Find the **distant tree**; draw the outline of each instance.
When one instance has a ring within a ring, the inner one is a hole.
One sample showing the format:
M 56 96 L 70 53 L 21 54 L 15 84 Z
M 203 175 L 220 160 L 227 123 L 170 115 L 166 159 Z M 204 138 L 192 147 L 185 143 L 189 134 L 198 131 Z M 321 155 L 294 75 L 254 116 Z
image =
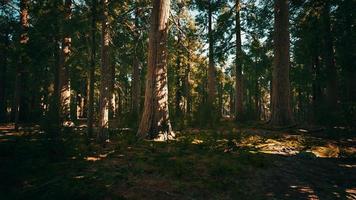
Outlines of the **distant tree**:
M 145 100 L 143 113 L 137 135 L 142 138 L 156 138 L 160 133 L 164 140 L 170 139 L 174 136 L 173 134 L 169 116 L 168 101 L 168 90 L 167 67 L 167 45 L 168 23 L 170 8 L 170 0 L 153 0 L 152 2 L 153 8 L 151 16 L 151 25 L 149 35 L 148 64 L 146 79 Z

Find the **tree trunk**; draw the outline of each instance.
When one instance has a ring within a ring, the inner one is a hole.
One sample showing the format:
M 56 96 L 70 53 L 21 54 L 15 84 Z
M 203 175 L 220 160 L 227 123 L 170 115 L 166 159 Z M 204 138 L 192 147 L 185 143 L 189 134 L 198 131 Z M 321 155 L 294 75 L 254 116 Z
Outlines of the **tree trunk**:
M 320 109 L 320 107 L 322 103 L 322 92 L 320 84 L 320 62 L 319 55 L 315 55 L 313 59 L 312 57 L 312 69 L 311 73 L 313 74 L 312 87 L 312 106 L 311 119 L 310 119 L 312 124 L 316 124 L 318 121 L 320 114 L 319 115 Z
M 93 125 L 94 119 L 93 121 L 94 107 L 94 88 L 95 64 L 96 48 L 95 43 L 96 45 L 96 40 L 95 36 L 96 30 L 96 8 L 97 0 L 92 0 L 92 5 L 91 10 L 92 14 L 91 31 L 91 44 L 90 63 L 90 67 L 88 75 L 88 90 L 87 88 L 88 93 L 87 98 L 88 98 L 87 123 L 87 137 L 90 138 L 93 136 Z
M 243 87 L 242 66 L 242 59 L 241 38 L 241 34 L 240 15 L 240 11 L 241 7 L 240 4 L 240 0 L 236 0 L 236 51 L 236 75 L 235 86 L 236 90 L 235 111 L 235 119 L 238 120 L 243 120 L 244 116 L 243 101 Z
M 133 68 L 132 91 L 132 112 L 134 117 L 133 118 L 134 120 L 138 120 L 140 112 L 140 105 L 141 91 L 140 70 L 138 58 L 136 52 L 135 53 L 133 63 Z
M 111 81 L 111 70 L 109 64 L 109 43 L 108 16 L 108 0 L 102 0 L 103 11 L 102 20 L 101 27 L 102 25 L 102 36 L 101 43 L 102 41 L 101 58 L 101 67 L 100 90 L 100 100 L 99 115 L 100 113 L 99 124 L 100 131 L 98 137 L 99 142 L 103 143 L 106 138 L 109 125 L 109 112 L 111 100 L 111 93 L 110 89 L 111 89 L 110 85 Z
M 176 86 L 175 101 L 175 117 L 178 119 L 176 120 L 180 119 L 182 113 L 181 106 L 182 95 L 181 80 L 181 59 L 180 55 L 181 53 L 178 49 L 178 53 L 176 63 L 177 67 L 176 76 L 176 81 L 175 88 Z M 180 45 L 181 39 L 180 34 L 178 34 L 178 39 L 177 44 Z
M 135 47 L 133 61 L 133 65 L 132 84 L 132 91 L 131 100 L 132 104 L 131 107 L 133 116 L 133 120 L 135 120 L 135 121 L 139 119 L 140 110 L 141 88 L 141 74 L 139 60 L 138 55 L 139 57 L 138 47 L 138 43 Z M 138 19 L 139 11 L 137 6 L 136 4 L 135 17 L 135 28 L 138 29 L 139 23 Z M 136 36 L 136 42 L 139 38 L 140 34 L 137 29 Z
M 65 0 L 64 9 L 65 9 L 64 18 L 64 24 L 63 29 L 64 29 L 63 33 L 64 33 L 62 44 L 62 50 L 60 55 L 59 78 L 60 100 L 60 118 L 62 123 L 65 120 L 70 120 L 70 116 L 71 96 L 70 82 L 69 77 L 69 73 L 68 60 L 70 55 L 71 41 L 70 33 L 68 30 L 69 26 L 69 22 L 71 18 L 71 11 L 72 1 L 70 0 Z
M 22 89 L 23 81 L 23 74 L 25 62 L 25 49 L 29 40 L 28 32 L 29 24 L 28 18 L 29 18 L 28 10 L 29 4 L 29 0 L 21 0 L 20 3 L 20 27 L 21 25 L 20 45 L 21 53 L 19 62 L 16 68 L 15 89 L 14 99 L 13 114 L 15 125 L 15 130 L 18 130 L 18 126 L 21 110 L 21 106 L 23 87 Z
M 294 122 L 291 109 L 290 100 L 290 92 L 289 69 L 289 41 L 290 43 L 288 25 L 289 21 L 288 0 L 275 0 L 274 14 L 275 18 L 274 27 L 274 59 L 272 75 L 273 92 L 272 95 L 272 107 L 271 120 L 270 122 L 272 126 L 288 126 L 293 124 Z
M 7 30 L 2 34 L 4 34 L 2 38 L 1 39 L 4 45 L 3 48 L 0 49 L 0 81 L 0 122 L 5 122 L 7 117 L 7 112 L 6 93 L 7 86 L 6 84 L 7 82 L 6 77 L 8 60 L 7 59 L 8 54 L 7 53 L 9 45 L 9 35 L 7 31 Z
M 322 13 L 323 24 L 324 32 L 323 30 L 324 35 L 323 39 L 324 43 L 324 56 L 323 61 L 326 67 L 327 84 L 326 85 L 326 99 L 328 108 L 330 112 L 334 112 L 336 110 L 337 98 L 337 70 L 336 70 L 334 54 L 333 41 L 330 24 L 330 8 L 329 1 L 325 1 L 324 7 Z
M 186 114 L 188 114 L 188 120 L 190 120 L 190 116 L 192 111 L 192 101 L 191 92 L 190 75 L 191 68 L 190 59 L 190 54 L 188 50 L 188 64 L 186 69 L 185 70 L 185 87 L 186 105 Z
M 215 102 L 216 90 L 216 70 L 214 64 L 214 43 L 212 29 L 212 9 L 213 9 L 211 4 L 209 0 L 208 11 L 208 30 L 209 50 L 209 57 L 208 76 L 208 105 L 212 107 L 214 107 Z
M 167 45 L 168 23 L 170 7 L 170 0 L 152 0 L 153 8 L 151 18 L 151 24 L 149 36 L 148 61 L 148 66 L 146 78 L 145 100 L 144 105 L 144 109 L 137 135 L 142 138 L 156 138 L 158 136 L 165 140 L 171 139 L 174 135 L 172 131 L 169 115 L 168 101 L 167 58 Z

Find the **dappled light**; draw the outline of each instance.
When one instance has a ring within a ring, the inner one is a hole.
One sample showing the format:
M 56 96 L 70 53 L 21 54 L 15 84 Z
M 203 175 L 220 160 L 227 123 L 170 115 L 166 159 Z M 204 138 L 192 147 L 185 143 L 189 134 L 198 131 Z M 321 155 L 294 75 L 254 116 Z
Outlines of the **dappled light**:
M 354 134 L 340 141 L 319 138 L 309 134 L 274 131 L 268 131 L 256 128 L 239 128 L 238 131 L 230 132 L 223 130 L 185 130 L 176 132 L 176 139 L 168 142 L 156 142 L 152 140 L 136 140 L 133 132 L 122 130 L 124 134 L 114 133 L 110 135 L 110 142 L 103 148 L 91 142 L 88 147 L 80 134 L 68 136 L 62 140 L 63 144 L 55 144 L 65 147 L 67 157 L 60 162 L 51 160 L 52 155 L 46 155 L 49 147 L 51 153 L 58 152 L 49 146 L 42 146 L 44 140 L 39 132 L 35 130 L 33 134 L 7 134 L 6 129 L 0 133 L 10 139 L 17 138 L 18 143 L 24 148 L 14 151 L 15 160 L 7 160 L 4 167 L 9 166 L 12 162 L 23 163 L 11 169 L 11 174 L 15 173 L 20 167 L 31 168 L 37 173 L 24 175 L 18 179 L 27 181 L 19 189 L 31 194 L 42 188 L 56 193 L 57 184 L 78 184 L 83 186 L 69 189 L 74 192 L 88 187 L 95 191 L 102 190 L 107 195 L 114 197 L 140 199 L 164 199 L 168 198 L 179 199 L 192 198 L 205 199 L 213 195 L 215 199 L 253 196 L 257 198 L 288 199 L 324 199 L 329 196 L 338 199 L 353 199 L 355 195 L 354 183 L 356 179 L 354 171 L 356 163 L 348 158 L 354 158 L 356 154 L 345 153 L 345 149 L 352 145 Z M 10 141 L 5 141 L 0 144 L 3 156 L 5 152 L 11 152 Z M 41 173 L 44 164 L 52 170 L 45 173 Z M 24 152 L 30 151 L 34 154 L 25 156 Z M 102 193 L 97 192 L 95 195 L 101 196 Z M 61 171 L 66 170 L 65 176 Z M 34 155 L 43 155 L 38 158 Z M 15 195 L 21 197 L 22 193 Z M 38 182 L 45 179 L 44 183 Z M 9 176 L 6 180 L 12 180 Z M 84 187 L 88 182 L 92 183 Z
M 356 0 L 135 0 L 0 0 L 0 200 L 117 200 L 135 199 L 154 200 L 326 200 L 356 200 L 356 117 L 355 16 Z

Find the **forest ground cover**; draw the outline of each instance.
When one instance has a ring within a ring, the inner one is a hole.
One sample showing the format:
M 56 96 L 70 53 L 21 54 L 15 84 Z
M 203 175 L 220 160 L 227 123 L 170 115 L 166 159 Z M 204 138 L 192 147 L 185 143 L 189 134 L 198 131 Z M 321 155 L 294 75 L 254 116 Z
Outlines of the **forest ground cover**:
M 10 124 L 3 124 L 0 128 L 0 189 L 1 199 L 356 199 L 356 135 L 354 131 L 335 129 L 308 133 L 296 129 L 274 131 L 257 124 L 245 125 L 237 125 L 227 122 L 214 129 L 187 129 L 177 132 L 176 140 L 167 142 L 143 141 L 137 139 L 131 130 L 113 130 L 110 135 L 110 142 L 104 147 L 86 140 L 83 129 L 79 127 L 66 131 L 59 140 L 50 138 L 36 126 L 30 125 L 22 128 L 16 133 Z

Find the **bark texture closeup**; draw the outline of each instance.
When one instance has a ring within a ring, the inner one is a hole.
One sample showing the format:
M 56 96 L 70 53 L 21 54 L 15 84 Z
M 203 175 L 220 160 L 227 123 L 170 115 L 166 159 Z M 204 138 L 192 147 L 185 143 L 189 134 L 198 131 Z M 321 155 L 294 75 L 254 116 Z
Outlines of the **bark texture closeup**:
M 274 26 L 274 55 L 272 75 L 272 93 L 271 108 L 272 110 L 270 124 L 273 126 L 289 126 L 294 123 L 290 102 L 290 95 L 289 64 L 289 50 L 290 42 L 288 26 L 289 22 L 288 0 L 275 0 L 274 15 L 275 19 Z
M 151 24 L 149 36 L 148 65 L 146 79 L 145 100 L 143 113 L 137 135 L 142 138 L 157 138 L 165 140 L 171 139 L 174 135 L 173 134 L 169 117 L 168 100 L 167 63 L 167 45 L 168 23 L 170 7 L 170 0 L 152 0 L 153 8 L 151 18 Z

